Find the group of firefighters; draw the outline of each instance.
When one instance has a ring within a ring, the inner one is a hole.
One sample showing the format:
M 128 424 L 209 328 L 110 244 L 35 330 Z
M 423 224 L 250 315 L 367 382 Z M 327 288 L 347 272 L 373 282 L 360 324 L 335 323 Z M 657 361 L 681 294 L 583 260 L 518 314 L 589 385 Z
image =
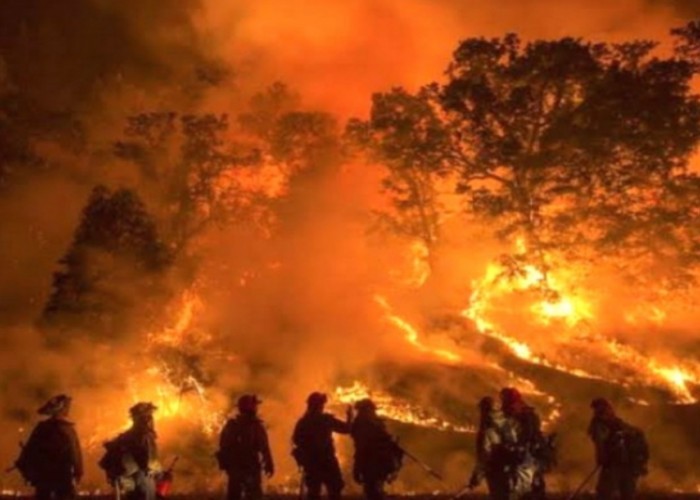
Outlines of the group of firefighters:
M 294 426 L 292 454 L 303 474 L 302 488 L 308 500 L 318 500 L 324 487 L 329 500 L 340 500 L 344 483 L 333 440 L 333 433 L 350 435 L 354 444 L 353 479 L 361 485 L 366 500 L 383 500 L 385 485 L 397 477 L 405 453 L 377 414 L 376 404 L 370 399 L 363 399 L 348 408 L 344 421 L 324 410 L 328 399 L 325 394 L 314 392 L 307 397 L 307 410 Z M 544 436 L 538 415 L 515 388 L 504 388 L 500 393 L 500 406 L 490 396 L 479 400 L 480 423 L 476 441 L 476 464 L 463 494 L 485 482 L 492 500 L 542 500 L 545 494 L 545 476 L 555 461 L 553 436 Z M 37 424 L 14 465 L 35 488 L 37 500 L 64 500 L 76 498 L 75 486 L 83 474 L 80 444 L 73 424 L 68 419 L 72 399 L 64 394 L 50 399 L 38 412 L 48 417 Z M 172 472 L 163 470 L 158 459 L 153 415 L 157 408 L 151 403 L 141 402 L 129 409 L 133 426 L 104 445 L 106 450 L 99 464 L 104 470 L 118 497 L 133 500 L 154 500 L 166 495 Z M 217 458 L 219 466 L 228 476 L 227 500 L 260 500 L 263 494 L 262 481 L 263 474 L 271 478 L 275 470 L 266 429 L 258 414 L 259 398 L 247 393 L 237 400 L 238 414 L 228 420 L 221 431 Z M 637 479 L 646 473 L 648 452 L 642 432 L 618 418 L 608 400 L 597 398 L 591 404 L 593 415 L 587 431 L 595 447 L 598 500 L 608 500 L 617 494 L 624 500 L 631 500 L 634 496 Z

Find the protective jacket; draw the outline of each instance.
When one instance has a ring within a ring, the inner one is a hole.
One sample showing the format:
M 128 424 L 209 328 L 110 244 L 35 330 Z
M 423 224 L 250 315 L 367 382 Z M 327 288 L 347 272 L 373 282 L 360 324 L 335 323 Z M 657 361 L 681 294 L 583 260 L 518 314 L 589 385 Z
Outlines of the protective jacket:
M 340 420 L 328 413 L 312 412 L 307 411 L 296 424 L 292 438 L 295 449 L 295 457 L 302 467 L 313 466 L 314 462 L 335 459 L 335 449 L 332 437 L 332 433 L 348 434 L 350 430 L 350 424 Z
M 524 405 L 507 414 L 502 433 L 505 446 L 504 453 L 504 460 L 507 464 L 510 497 L 514 498 L 526 496 L 543 497 L 545 488 L 544 479 L 544 471 L 541 463 L 537 460 L 535 451 L 544 440 L 541 430 L 541 421 L 532 407 Z
M 635 497 L 637 479 L 641 476 L 646 474 L 649 452 L 644 434 L 642 431 L 626 423 L 611 412 L 606 417 L 594 415 L 587 430 L 594 445 L 596 461 L 601 468 L 596 489 L 598 500 L 607 500 L 618 494 L 622 500 L 630 500 Z
M 260 473 L 261 467 L 270 472 L 274 467 L 267 432 L 261 419 L 254 415 L 242 413 L 233 418 L 228 420 L 223 429 L 220 436 L 220 448 L 218 454 L 220 469 L 228 471 L 247 471 Z
M 77 434 L 73 423 L 59 417 L 52 417 L 38 423 L 24 446 L 16 463 L 18 469 L 29 483 L 35 486 L 42 484 L 70 481 L 83 475 L 83 466 L 81 449 Z
M 307 500 L 315 500 L 320 498 L 321 487 L 325 486 L 329 500 L 335 500 L 339 499 L 344 486 L 341 470 L 335 454 L 335 449 L 333 441 L 333 433 L 348 434 L 350 430 L 350 424 L 340 420 L 330 414 L 319 411 L 309 410 L 300 418 L 295 427 L 292 439 L 294 448 L 292 453 L 299 466 L 303 469 L 303 477 L 307 490 Z
M 361 478 L 367 478 L 387 480 L 397 473 L 401 465 L 403 452 L 388 432 L 382 419 L 373 415 L 358 415 L 352 424 L 351 433 L 355 445 L 354 464 L 355 475 Z

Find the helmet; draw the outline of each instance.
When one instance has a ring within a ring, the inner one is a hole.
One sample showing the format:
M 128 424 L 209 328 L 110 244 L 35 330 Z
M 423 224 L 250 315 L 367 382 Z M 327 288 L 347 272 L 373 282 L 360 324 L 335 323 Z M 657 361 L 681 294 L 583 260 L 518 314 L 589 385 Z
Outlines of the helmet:
M 605 419 L 612 419 L 616 418 L 616 414 L 612 405 L 606 398 L 599 397 L 592 400 L 590 405 L 594 412 L 594 416 Z
M 507 415 L 512 415 L 517 414 L 526 409 L 527 407 L 520 392 L 516 388 L 508 387 L 503 389 L 500 391 L 501 407 L 502 411 Z
M 328 399 L 326 394 L 318 392 L 312 392 L 307 398 L 306 402 L 309 407 L 321 407 L 326 403 Z
M 612 409 L 611 403 L 606 399 L 602 397 L 599 397 L 592 400 L 590 406 L 592 409 L 600 411 Z
M 500 392 L 500 398 L 503 405 L 509 406 L 522 401 L 522 396 L 520 392 L 516 388 L 512 387 L 505 387 Z
M 377 407 L 375 403 L 369 398 L 364 398 L 355 402 L 354 408 L 359 412 L 366 411 L 375 411 Z
M 495 403 L 493 398 L 489 396 L 484 396 L 486 397 L 482 397 L 478 403 L 478 408 L 483 412 L 487 412 L 493 410 Z
M 156 406 L 150 402 L 139 402 L 133 406 L 129 409 L 130 415 L 134 418 L 149 416 L 151 416 L 156 409 L 157 411 L 157 406 Z
M 55 396 L 50 399 L 36 411 L 41 415 L 51 416 L 55 416 L 60 414 L 69 409 L 72 399 L 68 395 L 64 394 L 60 394 Z
M 237 402 L 237 407 L 240 412 L 252 412 L 256 411 L 257 407 L 262 401 L 254 394 L 245 394 L 240 396 Z

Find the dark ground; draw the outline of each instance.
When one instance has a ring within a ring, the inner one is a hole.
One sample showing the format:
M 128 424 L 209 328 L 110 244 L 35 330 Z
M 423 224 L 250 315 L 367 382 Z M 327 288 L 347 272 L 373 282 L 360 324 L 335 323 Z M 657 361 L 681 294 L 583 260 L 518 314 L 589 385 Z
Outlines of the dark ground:
M 686 494 L 653 492 L 655 493 L 643 492 L 637 495 L 637 500 L 700 500 L 700 493 Z M 388 495 L 386 500 L 450 500 L 450 497 L 445 495 L 424 495 Z M 167 498 L 174 500 L 223 500 L 224 494 L 208 494 L 198 495 L 192 494 L 190 495 L 176 495 Z M 299 498 L 295 495 L 270 495 L 265 497 L 265 500 L 296 500 Z M 114 495 L 102 495 L 100 496 L 84 496 L 78 497 L 82 500 L 109 500 L 114 499 Z M 461 497 L 461 500 L 486 500 L 486 495 L 468 495 Z M 569 495 L 563 494 L 554 494 L 547 497 L 552 500 L 568 500 Z M 0 495 L 0 500 L 7 499 L 14 499 L 12 500 L 25 499 L 29 500 L 33 497 Z M 584 494 L 575 498 L 578 500 L 594 500 L 594 496 L 589 494 Z M 344 496 L 349 500 L 360 500 L 360 497 L 354 496 Z

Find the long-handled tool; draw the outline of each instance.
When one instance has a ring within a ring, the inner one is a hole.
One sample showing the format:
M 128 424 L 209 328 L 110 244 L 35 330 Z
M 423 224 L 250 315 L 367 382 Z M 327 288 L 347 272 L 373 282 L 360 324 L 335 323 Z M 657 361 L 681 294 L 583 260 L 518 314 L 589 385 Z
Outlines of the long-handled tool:
M 458 500 L 478 487 L 481 481 L 480 474 L 480 470 L 477 468 L 475 468 L 470 477 L 469 481 L 466 486 L 465 486 L 448 500 Z
M 599 471 L 600 467 L 598 464 L 593 470 L 584 480 L 579 486 L 566 500 L 574 500 L 591 480 L 596 474 Z
M 299 487 L 298 500 L 304 500 L 305 492 L 305 479 L 306 477 L 305 472 L 303 468 L 299 468 L 300 476 L 300 483 Z
M 457 500 L 461 498 L 472 491 L 475 488 L 471 485 L 467 485 L 460 490 L 448 500 Z
M 19 469 L 17 462 L 19 461 L 19 457 L 18 460 L 11 466 L 5 469 L 5 474 L 9 474 L 13 472 L 14 471 Z M 19 446 L 21 451 L 24 449 L 25 445 L 24 441 L 19 441 Z M 21 458 L 21 454 L 20 452 L 20 456 Z
M 404 455 L 418 465 L 427 473 L 438 480 L 444 482 L 444 478 L 437 472 L 429 466 L 420 460 L 415 456 L 406 450 L 402 448 Z
M 121 489 L 119 480 L 118 478 L 114 480 L 113 485 L 115 497 L 115 500 L 121 500 Z

